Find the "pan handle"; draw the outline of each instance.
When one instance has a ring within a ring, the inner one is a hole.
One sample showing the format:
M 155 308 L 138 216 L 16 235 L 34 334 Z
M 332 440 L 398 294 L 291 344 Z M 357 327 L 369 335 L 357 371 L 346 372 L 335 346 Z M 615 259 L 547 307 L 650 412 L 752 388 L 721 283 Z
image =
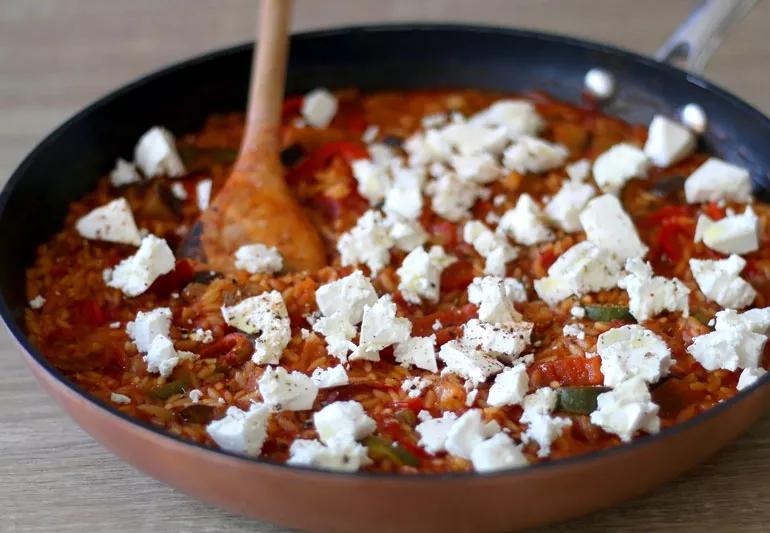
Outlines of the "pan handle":
M 672 64 L 689 71 L 699 72 L 703 70 L 711 57 L 721 43 L 728 29 L 731 25 L 744 17 L 752 7 L 756 4 L 757 0 L 704 0 L 675 31 L 665 44 L 654 54 L 655 59 Z

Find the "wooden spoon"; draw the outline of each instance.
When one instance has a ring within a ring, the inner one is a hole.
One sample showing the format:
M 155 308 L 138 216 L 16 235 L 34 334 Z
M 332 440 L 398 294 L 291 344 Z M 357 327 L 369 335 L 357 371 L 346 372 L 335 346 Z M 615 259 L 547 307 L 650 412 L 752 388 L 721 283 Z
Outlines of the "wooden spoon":
M 210 206 L 201 216 L 180 247 L 180 255 L 201 260 L 215 270 L 225 272 L 234 270 L 234 252 L 242 245 L 258 243 L 276 247 L 283 255 L 285 271 L 317 270 L 326 264 L 324 247 L 316 230 L 291 194 L 284 180 L 284 171 L 279 157 L 281 117 L 289 39 L 288 30 L 292 0 L 263 0 L 258 25 L 259 44 L 255 49 L 245 130 L 238 157 L 229 178 Z

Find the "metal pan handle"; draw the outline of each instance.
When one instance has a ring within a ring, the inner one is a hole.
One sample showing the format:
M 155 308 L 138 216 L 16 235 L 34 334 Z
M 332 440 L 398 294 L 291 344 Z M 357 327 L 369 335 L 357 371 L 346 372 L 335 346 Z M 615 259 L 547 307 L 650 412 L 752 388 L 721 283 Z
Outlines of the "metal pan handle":
M 721 43 L 728 29 L 731 25 L 744 17 L 752 7 L 756 4 L 757 0 L 704 0 L 675 31 L 665 44 L 654 54 L 655 59 L 672 64 L 689 71 L 699 72 L 703 70 L 711 57 Z

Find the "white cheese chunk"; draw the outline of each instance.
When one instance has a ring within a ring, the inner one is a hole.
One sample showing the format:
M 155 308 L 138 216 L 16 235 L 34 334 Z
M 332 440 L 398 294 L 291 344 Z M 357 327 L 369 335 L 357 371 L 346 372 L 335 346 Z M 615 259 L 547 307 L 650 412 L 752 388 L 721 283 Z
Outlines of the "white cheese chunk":
M 252 403 L 247 412 L 235 407 L 228 407 L 225 417 L 207 424 L 206 431 L 221 449 L 231 452 L 242 454 L 253 457 L 259 456 L 267 436 L 267 426 L 270 415 L 270 409 L 265 405 L 257 403 Z
M 490 183 L 500 178 L 502 174 L 502 170 L 493 156 L 488 153 L 475 154 L 462 156 L 458 155 L 452 156 L 450 162 L 460 180 L 481 184 L 485 184 Z
M 371 282 L 365 277 L 361 271 L 356 270 L 347 276 L 321 286 L 315 291 L 316 301 L 321 312 L 326 316 L 331 316 L 337 313 L 352 324 L 359 324 L 363 318 L 364 307 L 374 305 L 377 301 L 377 294 Z
M 661 115 L 655 115 L 649 126 L 648 137 L 643 150 L 657 167 L 667 167 L 679 162 L 691 154 L 695 148 L 695 137 L 689 129 Z
M 596 350 L 601 359 L 601 370 L 604 377 L 604 384 L 613 387 L 633 377 L 638 377 L 649 383 L 655 383 L 668 374 L 673 362 L 670 349 L 662 338 L 651 331 L 635 324 L 631 324 L 611 329 L 601 334 L 597 339 Z
M 585 332 L 581 324 L 565 324 L 562 329 L 562 334 L 566 337 L 574 337 L 579 340 L 585 340 Z
M 473 449 L 490 437 L 499 432 L 499 426 L 495 423 L 485 423 L 482 418 L 482 413 L 480 409 L 471 409 L 458 418 L 452 425 L 447 434 L 445 445 L 446 450 L 450 453 L 459 457 L 470 459 Z
M 414 377 L 404 379 L 401 385 L 401 390 L 407 393 L 408 398 L 416 398 L 420 397 L 424 389 L 431 385 L 431 381 L 418 376 Z
M 586 235 L 587 240 L 599 247 L 614 253 L 621 260 L 633 257 L 643 257 L 647 252 L 648 248 L 640 239 L 632 220 L 626 212 L 618 199 L 614 196 L 605 194 L 589 201 L 579 218 Z
M 426 187 L 426 191 L 431 198 L 431 207 L 434 212 L 449 221 L 456 222 L 469 216 L 469 212 L 478 199 L 486 194 L 485 190 L 475 183 L 462 181 L 453 173 L 445 173 L 429 183 Z
M 193 404 L 197 404 L 201 401 L 200 400 L 203 395 L 202 391 L 198 389 L 193 389 L 189 391 L 188 396 Z
M 523 443 L 536 442 L 539 447 L 537 454 L 541 458 L 550 455 L 552 443 L 561 435 L 564 429 L 572 425 L 572 419 L 557 417 L 553 417 L 549 414 L 556 406 L 556 392 L 552 389 L 546 387 L 539 389 L 532 394 L 526 396 L 523 401 L 523 413 L 519 422 L 527 424 L 527 429 L 522 435 Z
M 405 300 L 409 302 L 418 304 L 423 300 L 434 302 L 439 300 L 441 275 L 444 269 L 456 261 L 454 256 L 446 254 L 442 246 L 431 246 L 430 252 L 426 252 L 423 247 L 416 248 L 407 255 L 396 272 L 399 278 L 398 288 Z
M 621 270 L 621 263 L 611 254 L 588 241 L 583 241 L 568 249 L 548 268 L 548 276 L 534 281 L 535 290 L 542 300 L 552 306 L 570 296 L 580 296 L 600 290 L 613 288 L 617 284 Z
M 277 248 L 259 243 L 241 246 L 235 253 L 235 267 L 253 274 L 260 273 L 274 273 L 280 271 L 283 267 L 283 259 Z
M 358 182 L 357 191 L 373 205 L 383 201 L 390 186 L 391 180 L 387 165 L 378 164 L 368 159 L 360 159 L 352 161 L 351 166 L 354 177 Z
M 340 364 L 334 367 L 324 368 L 315 368 L 311 375 L 311 379 L 319 389 L 332 388 L 342 386 L 349 384 L 349 378 L 344 366 Z
M 588 93 L 596 98 L 604 100 L 610 98 L 615 93 L 615 80 L 613 75 L 606 71 L 600 68 L 592 68 L 586 72 L 584 79 L 584 86 Z
M 301 114 L 306 123 L 316 128 L 325 128 L 329 126 L 337 112 L 338 106 L 337 98 L 330 92 L 323 88 L 317 88 L 304 95 L 301 107 Z
M 708 124 L 707 116 L 704 110 L 700 105 L 693 103 L 689 103 L 682 108 L 680 116 L 682 123 L 696 133 L 702 134 L 706 131 Z
M 212 179 L 204 179 L 197 182 L 195 187 L 196 193 L 196 205 L 201 212 L 206 210 L 210 204 L 212 188 Z
M 182 201 L 186 200 L 188 197 L 187 191 L 184 184 L 178 181 L 171 184 L 171 192 L 174 197 L 179 200 Z
M 523 352 L 530 343 L 530 338 L 534 324 L 530 322 L 484 323 L 477 319 L 471 319 L 463 327 L 463 342 L 467 345 L 472 346 L 489 354 L 507 361 L 513 361 Z
M 155 126 L 142 135 L 135 148 L 134 157 L 136 164 L 146 177 L 164 176 L 177 177 L 187 173 L 175 144 L 175 139 L 172 133 L 164 128 Z
M 38 294 L 38 295 L 31 299 L 28 303 L 30 308 L 36 310 L 41 309 L 45 304 L 46 300 L 42 295 Z
M 587 204 L 596 194 L 594 187 L 587 183 L 583 183 L 575 181 L 566 181 L 558 192 L 551 199 L 546 205 L 544 211 L 545 215 L 561 229 L 568 233 L 580 231 L 582 227 L 579 218 L 581 212 Z
M 272 367 L 268 366 L 258 381 L 258 388 L 265 404 L 275 411 L 300 411 L 312 409 L 315 400 L 318 392 L 318 388 L 311 378 L 300 372 L 295 371 L 290 373 L 283 367 Z
M 340 439 L 347 438 L 351 440 L 360 440 L 372 434 L 376 428 L 376 422 L 366 414 L 361 403 L 354 401 L 336 401 L 324 407 L 313 415 L 314 424 L 320 440 L 327 445 L 334 439 Z
M 468 302 L 478 305 L 478 316 L 480 321 L 495 324 L 502 324 L 521 319 L 521 315 L 516 310 L 513 305 L 514 301 L 522 301 L 526 299 L 526 294 L 523 300 L 518 299 L 521 295 L 516 293 L 518 288 L 499 277 L 487 276 L 483 278 L 475 278 L 468 288 Z
M 419 168 L 407 168 L 402 166 L 400 162 L 391 164 L 391 171 L 393 175 L 393 183 L 386 192 L 383 210 L 389 215 L 395 215 L 407 220 L 417 220 L 422 212 L 423 202 L 422 189 L 425 178 L 424 171 Z
M 436 339 L 435 334 L 427 337 L 410 337 L 406 340 L 396 345 L 394 352 L 394 357 L 397 362 L 405 367 L 414 366 L 434 373 L 438 372 L 435 350 L 435 345 Z
M 475 384 L 483 383 L 490 376 L 502 371 L 504 365 L 496 359 L 480 351 L 457 340 L 453 340 L 446 343 L 442 346 L 439 353 L 439 358 L 446 364 L 445 371 L 449 373 L 455 374 Z
M 255 336 L 255 351 L 252 357 L 252 361 L 257 364 L 278 364 L 284 349 L 288 344 L 291 338 L 290 319 L 281 293 L 275 290 L 244 299 L 234 306 L 222 306 L 221 311 L 224 319 L 227 324 L 244 332 Z
M 114 403 L 124 405 L 131 404 L 131 398 L 123 394 L 112 392 L 110 396 L 110 400 Z
M 743 254 L 759 250 L 759 220 L 750 206 L 747 206 L 743 214 L 738 215 L 732 214 L 718 221 L 713 220 L 705 214 L 700 215 L 697 222 L 694 242 L 703 242 L 706 246 L 723 254 Z
M 343 438 L 330 440 L 328 444 L 324 444 L 316 440 L 296 439 L 290 447 L 289 452 L 290 456 L 287 460 L 287 464 L 293 465 L 310 466 L 331 471 L 354 472 L 365 466 L 369 465 L 372 461 L 368 456 L 366 447 L 352 440 Z
M 175 265 L 175 258 L 166 241 L 153 235 L 147 235 L 142 241 L 136 253 L 120 262 L 112 271 L 107 281 L 108 286 L 119 289 L 129 297 L 134 297 L 146 291 L 158 277 L 173 270 Z
M 716 314 L 715 328 L 712 332 L 695 337 L 691 345 L 687 347 L 687 351 L 707 370 L 724 369 L 734 371 L 739 368 L 759 368 L 764 348 L 767 341 L 767 331 L 770 326 L 770 308 L 763 308 L 751 310 L 741 314 L 731 309 L 723 310 Z
M 633 377 L 615 386 L 613 390 L 600 394 L 597 398 L 597 408 L 590 416 L 591 422 L 609 432 L 617 435 L 625 442 L 629 442 L 638 431 L 644 431 L 650 434 L 660 432 L 660 420 L 658 416 L 658 406 L 652 402 L 650 393 L 644 380 L 639 377 Z
M 592 163 L 589 159 L 581 159 L 566 166 L 565 170 L 569 178 L 573 182 L 583 182 L 590 176 Z
M 507 128 L 503 127 L 487 127 L 473 123 L 460 121 L 447 125 L 441 130 L 441 134 L 444 140 L 450 144 L 454 149 L 462 155 L 469 155 L 483 153 L 499 154 L 508 142 Z
M 516 206 L 505 213 L 499 222 L 498 231 L 507 234 L 517 242 L 524 245 L 530 245 L 553 240 L 554 234 L 545 223 L 545 216 L 540 207 L 529 194 L 524 193 L 519 196 Z
M 741 373 L 737 385 L 737 390 L 740 391 L 744 389 L 749 387 L 755 383 L 763 376 L 768 372 L 762 368 L 745 368 Z
M 521 403 L 527 393 L 529 385 L 529 378 L 527 372 L 526 365 L 520 363 L 511 368 L 506 368 L 504 371 L 497 375 L 493 384 L 489 390 L 487 402 L 490 406 L 500 407 L 508 405 L 516 405 Z
M 626 262 L 625 268 L 628 274 L 619 280 L 618 287 L 626 289 L 629 297 L 629 310 L 636 320 L 640 322 L 647 320 L 664 311 L 674 312 L 681 311 L 684 317 L 689 315 L 689 290 L 679 279 L 671 279 L 660 276 L 654 276 L 650 264 L 639 258 L 629 258 Z
M 343 362 L 347 362 L 347 356 L 349 352 L 356 349 L 356 345 L 351 341 L 357 333 L 355 326 L 349 322 L 341 312 L 337 312 L 328 317 L 321 317 L 313 323 L 313 330 L 325 337 L 328 353 Z
M 158 336 L 163 336 L 168 337 L 170 329 L 172 316 L 171 310 L 167 307 L 162 307 L 146 312 L 139 311 L 134 320 L 126 325 L 126 330 L 127 334 L 132 340 L 140 352 L 145 353 L 148 351 L 153 340 Z
M 125 198 L 119 198 L 91 211 L 76 222 L 76 229 L 81 236 L 90 239 L 138 246 L 142 240 L 134 219 L 131 209 Z
M 749 204 L 752 200 L 752 187 L 749 172 L 745 169 L 716 158 L 712 157 L 695 170 L 686 180 L 684 186 L 686 199 L 688 203 L 727 201 L 732 201 Z
M 388 215 L 385 220 L 384 223 L 388 230 L 390 238 L 392 239 L 395 247 L 407 253 L 424 244 L 428 240 L 428 235 L 418 220 L 412 220 L 404 219 L 400 216 Z
M 453 412 L 444 412 L 441 418 L 431 418 L 429 413 L 425 411 L 421 411 L 421 413 L 427 413 L 427 416 L 420 419 L 421 423 L 417 425 L 415 429 L 420 435 L 420 439 L 419 443 L 429 454 L 435 454 L 446 450 L 446 441 L 450 430 L 458 418 Z
M 126 161 L 122 158 L 118 158 L 114 168 L 110 174 L 110 181 L 113 187 L 120 187 L 131 184 L 140 182 L 142 178 L 138 172 L 136 166 L 131 162 Z
M 369 144 L 375 142 L 379 134 L 379 127 L 376 125 L 369 125 L 364 131 L 361 136 L 362 142 Z
M 521 450 L 521 447 L 516 445 L 510 437 L 501 432 L 486 440 L 478 444 L 472 449 L 470 458 L 474 468 L 478 472 L 490 472 L 521 467 L 527 465 L 528 461 Z
M 163 377 L 169 377 L 181 358 L 175 349 L 171 340 L 167 337 L 163 335 L 157 335 L 151 342 L 146 354 L 143 358 L 147 365 L 147 371 L 153 373 L 158 373 Z
M 199 342 L 205 344 L 211 343 L 214 339 L 212 330 L 206 329 L 198 328 L 189 333 L 189 339 L 195 342 Z
M 390 261 L 390 254 L 389 250 L 394 244 L 385 224 L 382 214 L 377 211 L 369 210 L 360 217 L 352 229 L 340 236 L 337 245 L 342 265 L 349 266 L 360 264 L 366 264 L 374 276 Z
M 359 338 L 359 345 L 350 357 L 351 360 L 361 360 L 380 361 L 379 351 L 394 344 L 405 342 L 409 337 L 412 325 L 409 319 L 396 316 L 396 305 L 389 294 L 385 294 L 372 306 L 365 305 Z
M 602 191 L 615 195 L 619 194 L 627 182 L 634 178 L 645 178 L 650 167 L 650 161 L 644 152 L 631 144 L 619 143 L 597 157 L 593 165 L 593 172 L 594 180 Z
M 439 129 L 429 129 L 423 133 L 418 132 L 407 138 L 403 145 L 404 150 L 407 152 L 410 165 L 414 166 L 425 165 L 437 162 L 448 162 L 452 155 L 452 145 L 448 139 L 447 140 Z
M 740 309 L 751 304 L 756 296 L 756 292 L 750 284 L 739 276 L 746 264 L 746 260 L 734 254 L 723 260 L 708 260 L 690 259 L 689 266 L 701 292 L 709 299 L 726 308 Z
M 504 235 L 499 234 L 492 231 L 480 221 L 473 220 L 465 223 L 463 227 L 463 239 L 468 243 L 472 245 L 479 254 L 487 259 L 485 267 L 485 273 L 491 275 L 503 277 L 506 272 L 506 264 L 515 259 L 518 255 L 518 251 L 510 245 Z
M 478 112 L 470 118 L 469 122 L 489 127 L 504 127 L 508 137 L 513 140 L 525 135 L 535 136 L 544 126 L 544 122 L 531 102 L 524 100 L 514 100 L 507 99 L 496 101 L 487 108 Z
M 521 174 L 534 173 L 542 173 L 563 165 L 570 152 L 564 146 L 537 138 L 528 136 L 521 136 L 503 153 L 503 163 L 506 168 Z

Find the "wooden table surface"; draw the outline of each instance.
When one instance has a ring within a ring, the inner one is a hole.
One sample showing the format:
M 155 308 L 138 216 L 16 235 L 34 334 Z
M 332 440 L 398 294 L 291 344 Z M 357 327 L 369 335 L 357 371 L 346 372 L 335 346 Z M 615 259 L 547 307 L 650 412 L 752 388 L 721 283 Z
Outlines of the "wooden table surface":
M 254 0 L 0 0 L 0 175 L 4 181 L 26 153 L 55 126 L 95 98 L 148 71 L 200 52 L 251 39 Z M 192 499 L 153 480 L 116 459 L 81 430 L 35 385 L 3 330 L 0 343 L 0 532 L 84 532 L 285 531 L 280 527 L 237 517 Z M 443 20 L 526 27 L 570 34 L 651 53 L 697 2 L 686 0 L 655 0 L 642 3 L 631 0 L 523 0 L 519 1 L 465 0 L 298 0 L 294 26 L 301 29 L 370 21 Z M 722 531 L 768 531 L 770 525 L 770 417 L 765 417 L 746 435 L 692 473 L 638 500 L 561 525 L 558 529 L 581 531 L 621 528 L 627 531 L 711 530 Z M 730 34 L 707 70 L 706 76 L 768 113 L 770 109 L 770 49 L 767 33 L 770 22 L 770 2 L 764 1 Z

